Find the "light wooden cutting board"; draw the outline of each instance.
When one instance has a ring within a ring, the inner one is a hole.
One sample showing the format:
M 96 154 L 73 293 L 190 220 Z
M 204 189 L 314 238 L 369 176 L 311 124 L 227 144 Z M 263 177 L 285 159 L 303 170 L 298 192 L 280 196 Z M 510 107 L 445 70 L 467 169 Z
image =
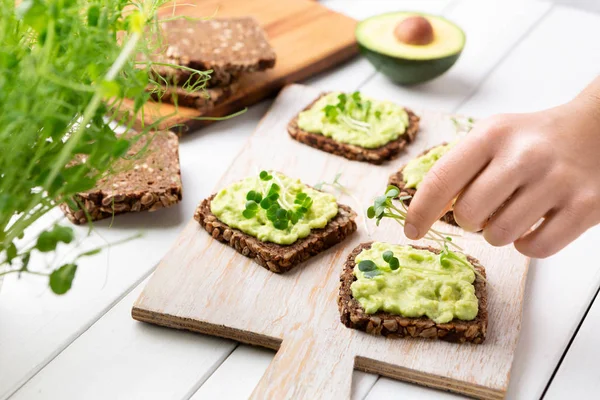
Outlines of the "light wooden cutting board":
M 239 88 L 232 96 L 206 115 L 202 115 L 197 109 L 183 107 L 175 107 L 170 104 L 149 102 L 143 111 L 143 122 L 148 125 L 162 117 L 168 117 L 160 123 L 162 128 L 170 128 L 180 124 L 177 129 L 193 129 L 208 123 L 194 118 L 202 116 L 225 116 L 240 110 L 276 93 L 284 85 L 310 77 L 342 62 L 358 53 L 354 32 L 356 20 L 335 12 L 314 1 L 308 0 L 178 0 L 175 14 L 196 18 L 213 18 L 251 16 L 256 18 L 264 28 L 277 56 L 276 66 L 268 71 L 246 74 L 239 83 Z M 172 7 L 166 7 L 162 14 L 171 17 Z M 126 102 L 124 111 L 131 110 L 132 102 Z
M 133 317 L 142 321 L 224 337 L 277 350 L 275 358 L 253 394 L 255 399 L 350 399 L 352 368 L 487 399 L 498 399 L 505 395 L 520 328 L 523 294 L 529 260 L 511 247 L 495 248 L 487 245 L 479 235 L 465 233 L 455 241 L 486 266 L 489 286 L 488 300 L 489 314 L 488 338 L 482 345 L 456 344 L 416 339 L 388 339 L 349 329 L 341 324 L 336 302 L 343 263 L 352 249 L 361 242 L 376 240 L 403 243 L 407 242 L 398 224 L 384 220 L 378 228 L 368 220 L 369 235 L 363 220 L 358 218 L 359 231 L 342 243 L 282 275 L 272 273 L 225 245 L 216 241 L 192 219 L 162 261 L 132 309 Z M 454 138 L 454 129 L 447 115 L 435 112 L 415 110 L 422 118 L 422 127 L 415 142 L 401 158 L 385 166 L 354 162 L 312 148 L 292 140 L 285 129 L 288 121 L 320 93 L 307 86 L 293 85 L 284 89 L 234 162 L 214 190 L 264 169 L 274 169 L 302 179 L 307 185 L 331 179 L 340 171 L 343 181 L 363 203 L 357 206 L 351 198 L 341 197 L 339 201 L 349 205 L 360 213 L 376 196 L 384 192 L 389 174 L 426 148 Z M 439 222 L 435 226 L 445 232 L 461 232 L 458 228 Z

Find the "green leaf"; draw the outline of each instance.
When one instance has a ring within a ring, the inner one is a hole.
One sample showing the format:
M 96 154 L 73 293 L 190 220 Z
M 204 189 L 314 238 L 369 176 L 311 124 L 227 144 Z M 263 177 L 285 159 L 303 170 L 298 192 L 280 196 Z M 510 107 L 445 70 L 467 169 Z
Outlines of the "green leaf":
M 367 210 L 367 216 L 369 219 L 373 219 L 375 216 L 375 210 L 373 206 L 369 206 Z
M 368 271 L 364 273 L 364 275 L 365 277 L 370 279 L 376 276 L 381 275 L 381 271 L 377 270 L 371 270 L 373 271 Z
M 392 251 L 386 250 L 382 255 L 383 260 L 387 263 L 391 262 L 390 261 L 394 256 Z
M 364 260 L 360 262 L 359 262 L 358 266 L 359 270 L 363 272 L 372 271 L 377 269 L 377 266 L 373 261 L 369 260 Z
M 242 216 L 243 214 L 244 218 L 249 219 L 253 218 L 256 215 L 256 211 L 248 210 L 250 209 L 246 209 L 242 212 Z
M 97 26 L 100 14 L 100 9 L 98 5 L 93 5 L 89 7 L 87 15 L 88 21 L 88 25 L 91 26 Z
M 100 253 L 102 250 L 102 248 L 97 248 L 79 254 L 77 258 L 78 258 L 95 255 Z
M 121 93 L 121 88 L 119 84 L 115 81 L 102 81 L 100 85 L 101 87 L 102 95 L 106 98 L 118 97 Z
M 45 4 L 39 0 L 24 0 L 17 6 L 16 13 L 18 17 L 22 19 L 24 23 L 34 29 L 38 34 L 42 34 L 46 29 L 48 21 L 48 10 Z
M 254 201 L 256 203 L 260 203 L 262 199 L 262 194 L 256 191 L 252 190 L 248 192 L 246 196 L 246 199 L 250 201 Z
M 43 231 L 38 237 L 35 247 L 41 252 L 45 252 L 54 251 L 56 247 L 59 242 L 69 243 L 73 240 L 74 236 L 72 228 L 55 225 L 52 230 L 47 231 Z
M 288 220 L 276 220 L 273 224 L 276 229 L 281 230 L 286 230 L 288 227 Z
M 277 209 L 276 215 L 277 219 L 278 219 L 282 220 L 287 219 L 287 210 L 283 209 L 279 209 L 278 211 Z
M 12 260 L 17 256 L 17 249 L 14 243 L 12 241 L 9 246 L 6 249 L 6 262 L 9 262 L 7 263 L 12 264 Z
M 266 170 L 265 172 L 264 170 L 260 172 L 259 176 L 261 180 L 266 181 L 270 180 L 272 179 L 272 175 L 270 175 Z
M 386 190 L 386 192 L 385 196 L 388 198 L 393 198 L 397 197 L 400 193 L 400 191 L 396 186 L 390 185 L 389 185 Z
M 65 293 L 70 290 L 77 269 L 77 265 L 73 263 L 68 263 L 53 271 L 50 275 L 49 279 L 49 283 L 50 287 L 55 294 L 61 295 Z
M 391 270 L 396 270 L 400 267 L 398 258 L 394 257 L 393 257 L 389 260 L 388 264 L 389 263 Z
M 247 210 L 258 211 L 259 205 L 255 202 L 251 200 L 252 201 L 247 201 L 246 205 L 245 206 Z
M 267 198 L 260 200 L 260 205 L 263 209 L 267 210 L 273 205 L 273 201 L 271 199 Z

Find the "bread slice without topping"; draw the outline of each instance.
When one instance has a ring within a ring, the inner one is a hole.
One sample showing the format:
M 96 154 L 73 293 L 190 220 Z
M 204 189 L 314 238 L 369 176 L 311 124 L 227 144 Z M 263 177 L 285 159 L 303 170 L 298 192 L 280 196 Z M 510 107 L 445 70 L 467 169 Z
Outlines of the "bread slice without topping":
M 281 245 L 269 242 L 264 242 L 237 229 L 231 228 L 220 220 L 211 212 L 210 204 L 215 195 L 213 195 L 201 202 L 194 215 L 195 220 L 214 238 L 230 246 L 243 255 L 252 259 L 257 263 L 275 273 L 282 273 L 288 271 L 305 260 L 341 242 L 348 236 L 358 229 L 355 221 L 356 213 L 349 207 L 338 203 L 338 213 L 324 228 L 311 230 L 308 236 L 289 245 Z
M 371 247 L 372 242 L 360 244 L 351 252 L 346 261 L 340 279 L 341 283 L 338 301 L 338 305 L 341 316 L 341 322 L 347 327 L 364 331 L 370 334 L 401 338 L 405 337 L 418 338 L 437 339 L 452 342 L 470 342 L 476 344 L 482 343 L 486 337 L 488 317 L 487 306 L 487 292 L 485 279 L 485 269 L 474 257 L 467 256 L 468 261 L 472 264 L 482 277 L 477 275 L 474 283 L 476 295 L 479 301 L 479 312 L 474 320 L 466 321 L 455 319 L 447 323 L 439 324 L 426 317 L 410 318 L 385 312 L 379 312 L 372 314 L 367 314 L 356 299 L 352 297 L 351 285 L 356 279 L 354 274 L 355 260 L 356 256 L 363 250 Z M 431 247 L 411 246 L 417 249 L 427 250 L 439 254 L 440 250 Z
M 298 114 L 293 118 L 288 125 L 288 132 L 291 137 L 300 142 L 321 150 L 356 161 L 363 161 L 375 164 L 381 164 L 396 157 L 406 145 L 414 140 L 418 131 L 420 118 L 410 110 L 406 108 L 409 118 L 409 125 L 404 133 L 394 140 L 387 143 L 380 147 L 371 149 L 349 144 L 339 142 L 333 139 L 317 133 L 313 133 L 302 130 L 298 125 Z M 319 99 L 328 93 L 323 93 L 302 111 L 310 109 Z
M 101 179 L 97 182 L 96 187 L 86 192 L 80 193 L 74 196 L 74 200 L 84 209 L 71 209 L 65 202 L 59 206 L 70 221 L 76 224 L 84 224 L 88 222 L 85 209 L 92 220 L 98 220 L 127 212 L 152 211 L 171 206 L 179 202 L 182 197 L 182 186 L 180 172 L 178 148 L 178 138 L 174 133 L 165 131 L 146 135 L 137 142 L 130 151 L 131 155 L 135 154 L 146 145 L 148 139 L 152 136 L 152 140 L 140 159 L 132 162 L 118 161 L 114 168 L 121 171 Z
M 389 176 L 388 184 L 398 187 L 400 191 L 399 197 L 407 196 L 411 196 L 411 198 L 407 199 L 402 202 L 408 206 L 410 203 L 412 198 L 416 194 L 417 189 L 413 188 L 406 188 L 402 171 L 407 166 L 405 165 Z M 459 226 L 455 220 L 453 210 L 449 210 L 443 215 L 439 218 L 440 220 L 456 226 Z M 428 153 L 431 149 L 448 144 L 446 142 L 441 144 L 433 147 L 426 150 L 414 158 L 417 158 Z
M 152 57 L 154 62 L 179 65 L 201 71 L 212 70 L 211 78 L 207 83 L 208 87 L 229 85 L 238 79 L 241 74 L 264 70 L 275 67 L 276 55 L 267 38 L 266 34 L 256 19 L 249 17 L 237 18 L 213 18 L 206 20 L 198 20 L 176 19 L 160 23 L 167 49 Z M 153 69 L 155 73 L 172 82 L 181 85 L 190 78 L 191 73 L 186 70 L 166 66 L 154 65 Z

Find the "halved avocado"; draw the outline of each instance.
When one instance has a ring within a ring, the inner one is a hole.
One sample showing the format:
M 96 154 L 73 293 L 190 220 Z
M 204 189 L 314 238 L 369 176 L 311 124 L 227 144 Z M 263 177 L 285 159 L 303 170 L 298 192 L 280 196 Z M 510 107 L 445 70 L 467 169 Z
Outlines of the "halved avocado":
M 371 17 L 359 23 L 356 30 L 356 38 L 362 53 L 381 72 L 399 84 L 416 84 L 430 80 L 446 72 L 458 59 L 465 45 L 465 35 L 461 28 L 443 17 L 413 12 L 394 12 Z

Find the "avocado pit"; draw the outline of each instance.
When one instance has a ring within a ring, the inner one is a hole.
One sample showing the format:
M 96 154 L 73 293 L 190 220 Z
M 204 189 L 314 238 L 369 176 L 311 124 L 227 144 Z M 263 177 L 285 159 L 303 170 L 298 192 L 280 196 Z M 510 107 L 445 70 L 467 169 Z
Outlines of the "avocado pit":
M 411 16 L 398 23 L 394 31 L 394 34 L 397 40 L 406 44 L 422 46 L 430 44 L 434 38 L 433 28 L 430 22 L 423 16 Z

